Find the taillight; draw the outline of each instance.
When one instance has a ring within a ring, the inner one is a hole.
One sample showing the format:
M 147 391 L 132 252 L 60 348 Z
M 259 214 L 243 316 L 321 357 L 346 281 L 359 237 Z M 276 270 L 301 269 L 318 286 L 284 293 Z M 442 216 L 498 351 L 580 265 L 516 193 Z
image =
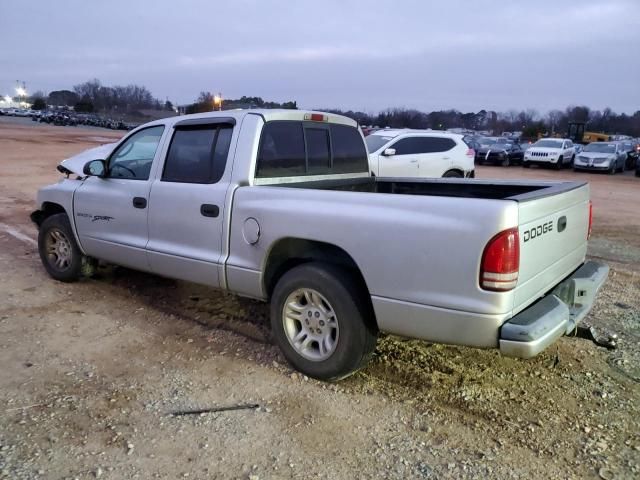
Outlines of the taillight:
M 590 237 L 591 239 L 591 227 L 593 224 L 593 205 L 591 202 L 591 200 L 589 200 L 589 230 L 587 233 L 587 239 L 588 241 Z
M 473 148 L 469 148 L 466 153 L 466 156 L 473 157 L 475 157 L 475 150 Z
M 516 287 L 518 279 L 520 250 L 518 228 L 512 228 L 499 233 L 490 240 L 485 248 L 483 253 L 480 274 L 480 285 L 484 290 L 499 291 L 509 291 Z

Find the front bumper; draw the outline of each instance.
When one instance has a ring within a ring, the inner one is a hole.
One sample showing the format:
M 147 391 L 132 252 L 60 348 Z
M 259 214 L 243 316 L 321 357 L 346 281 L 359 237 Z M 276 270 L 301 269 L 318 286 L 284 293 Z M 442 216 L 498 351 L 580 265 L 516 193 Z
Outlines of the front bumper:
M 530 164 L 537 165 L 554 165 L 558 163 L 558 158 L 544 157 L 528 157 L 524 156 L 524 161 Z
M 598 292 L 608 276 L 609 268 L 606 264 L 592 261 L 587 261 L 571 275 L 559 284 L 547 295 L 502 325 L 500 332 L 499 347 L 502 354 L 506 356 L 521 358 L 530 358 L 538 354 L 552 344 L 560 337 L 571 332 L 576 326 L 590 311 Z
M 605 164 L 595 164 L 591 165 L 583 164 L 578 164 L 574 162 L 574 169 L 579 170 L 605 171 L 607 171 L 611 168 L 609 163 Z

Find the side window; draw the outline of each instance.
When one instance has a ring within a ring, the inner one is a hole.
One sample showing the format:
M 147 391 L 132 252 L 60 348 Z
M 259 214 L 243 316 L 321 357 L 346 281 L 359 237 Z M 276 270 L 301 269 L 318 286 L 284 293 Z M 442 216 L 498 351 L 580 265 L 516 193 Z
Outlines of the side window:
M 450 138 L 442 137 L 425 137 L 425 139 L 428 139 L 430 148 L 429 152 L 445 152 L 450 150 L 456 146 L 456 144 L 454 140 Z
M 304 175 L 306 171 L 305 147 L 302 123 L 293 121 L 279 121 L 277 122 L 269 122 L 265 125 L 262 135 L 261 143 L 257 161 L 256 177 L 272 177 Z
M 456 143 L 451 138 L 439 137 L 408 137 L 400 140 L 390 147 L 396 149 L 396 155 L 420 154 L 425 153 L 435 153 L 448 151 L 455 147 Z
M 195 127 L 177 128 L 174 134 L 168 151 L 161 180 L 168 182 L 209 184 L 218 182 L 224 173 L 233 129 L 229 126 L 215 125 L 208 125 Z
M 135 133 L 131 136 L 110 155 L 109 160 L 107 177 L 112 178 L 143 180 L 148 180 L 153 160 L 165 126 L 157 126 L 144 129 Z
M 424 153 L 420 151 L 420 143 L 418 137 L 408 137 L 400 140 L 390 146 L 390 148 L 394 148 L 396 151 L 396 155 L 408 155 L 422 153 Z

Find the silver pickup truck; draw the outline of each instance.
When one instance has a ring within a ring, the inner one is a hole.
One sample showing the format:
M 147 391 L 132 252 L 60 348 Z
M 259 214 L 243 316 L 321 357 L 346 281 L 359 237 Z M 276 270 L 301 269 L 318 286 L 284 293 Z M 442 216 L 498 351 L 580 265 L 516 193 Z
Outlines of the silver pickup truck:
M 362 367 L 373 353 L 379 331 L 436 342 L 497 349 L 506 355 L 529 359 L 573 329 L 588 312 L 608 273 L 608 266 L 585 260 L 592 218 L 588 184 L 571 182 L 509 182 L 454 179 L 427 180 L 371 177 L 363 136 L 354 121 L 337 115 L 307 111 L 251 110 L 208 113 L 159 120 L 139 127 L 116 144 L 96 148 L 61 162 L 57 169 L 67 177 L 40 190 L 33 220 L 39 227 L 39 252 L 45 268 L 54 279 L 73 282 L 99 260 L 172 278 L 195 282 L 270 302 L 273 335 L 287 360 L 301 372 L 319 379 L 338 380 Z

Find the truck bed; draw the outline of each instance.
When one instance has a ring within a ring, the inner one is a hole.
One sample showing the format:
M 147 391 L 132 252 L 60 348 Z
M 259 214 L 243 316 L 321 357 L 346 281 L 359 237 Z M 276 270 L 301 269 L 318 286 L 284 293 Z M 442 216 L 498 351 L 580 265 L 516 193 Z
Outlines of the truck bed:
M 539 199 L 576 189 L 582 187 L 587 182 L 538 182 L 460 179 L 434 179 L 390 178 L 371 177 L 342 180 L 332 180 L 290 183 L 278 185 L 285 187 L 318 189 L 325 190 L 358 191 L 362 192 L 430 196 L 508 200 L 521 202 Z

